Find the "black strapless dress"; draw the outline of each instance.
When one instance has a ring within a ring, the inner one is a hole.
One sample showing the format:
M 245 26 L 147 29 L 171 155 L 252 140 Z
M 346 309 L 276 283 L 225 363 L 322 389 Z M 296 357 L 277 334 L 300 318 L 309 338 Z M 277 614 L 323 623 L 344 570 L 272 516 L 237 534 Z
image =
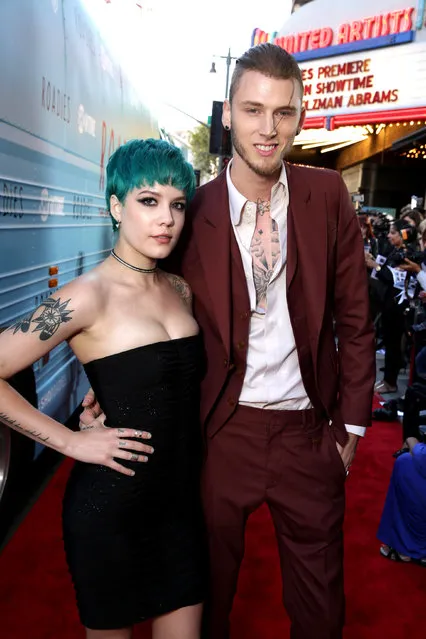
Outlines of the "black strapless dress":
M 92 361 L 85 366 L 86 374 L 107 417 L 105 424 L 112 427 L 138 428 L 151 432 L 154 452 L 146 463 L 117 460 L 136 471 L 135 476 L 129 477 L 103 466 L 76 462 L 70 475 L 63 502 L 63 532 L 66 557 L 75 588 L 81 621 L 87 627 L 93 629 L 113 629 L 125 627 L 180 608 L 202 602 L 204 598 L 207 560 L 200 494 L 200 471 L 202 455 L 201 432 L 199 420 L 199 384 L 201 373 L 201 340 L 198 335 L 147 345 Z

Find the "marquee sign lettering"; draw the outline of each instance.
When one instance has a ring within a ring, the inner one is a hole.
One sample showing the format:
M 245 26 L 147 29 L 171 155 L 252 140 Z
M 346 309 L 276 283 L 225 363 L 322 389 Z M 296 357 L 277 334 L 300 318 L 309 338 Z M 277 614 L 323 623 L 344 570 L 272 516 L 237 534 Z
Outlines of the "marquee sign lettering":
M 268 42 L 273 42 L 292 54 L 305 52 L 367 40 L 380 37 L 393 35 L 413 30 L 413 16 L 415 9 L 411 7 L 406 9 L 369 17 L 349 23 L 342 24 L 336 31 L 330 27 L 325 27 L 279 37 L 277 32 L 269 34 L 259 29 L 255 29 L 252 36 L 252 45 Z

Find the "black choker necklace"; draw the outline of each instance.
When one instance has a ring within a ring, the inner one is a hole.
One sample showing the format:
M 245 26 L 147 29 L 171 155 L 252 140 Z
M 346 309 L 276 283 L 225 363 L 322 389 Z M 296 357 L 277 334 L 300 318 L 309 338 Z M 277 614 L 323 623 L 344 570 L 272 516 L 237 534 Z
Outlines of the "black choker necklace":
M 115 258 L 120 264 L 133 270 L 138 272 L 147 274 L 156 272 L 157 268 L 157 266 L 154 267 L 150 269 L 146 269 L 132 265 L 121 258 L 116 254 L 114 249 L 112 249 L 111 252 L 111 256 Z

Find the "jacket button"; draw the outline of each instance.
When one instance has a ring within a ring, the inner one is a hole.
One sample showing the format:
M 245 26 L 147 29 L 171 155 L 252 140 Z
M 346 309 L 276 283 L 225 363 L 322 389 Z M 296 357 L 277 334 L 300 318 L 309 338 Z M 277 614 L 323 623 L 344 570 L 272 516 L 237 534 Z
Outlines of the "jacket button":
M 243 350 L 245 347 L 246 346 L 245 341 L 241 340 L 243 341 L 238 342 L 237 346 L 238 350 Z
M 234 407 L 236 404 L 236 402 L 234 398 L 230 397 L 227 400 L 228 405 L 232 407 Z
M 240 318 L 241 320 L 245 320 L 249 317 L 249 313 L 247 312 L 245 312 L 240 314 Z
M 229 364 L 229 361 L 225 358 L 223 362 L 225 368 L 227 368 Z

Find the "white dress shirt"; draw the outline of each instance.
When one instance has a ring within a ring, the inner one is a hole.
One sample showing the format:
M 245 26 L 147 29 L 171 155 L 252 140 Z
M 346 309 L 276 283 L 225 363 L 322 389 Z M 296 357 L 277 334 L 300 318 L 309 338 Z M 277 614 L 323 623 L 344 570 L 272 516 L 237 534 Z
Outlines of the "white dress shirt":
M 253 263 L 250 247 L 256 225 L 257 203 L 249 201 L 236 189 L 231 180 L 231 170 L 232 162 L 230 162 L 226 173 L 232 227 L 238 244 L 246 277 L 251 309 L 251 313 L 246 371 L 239 402 L 245 405 L 267 409 L 290 410 L 310 409 L 312 405 L 303 384 L 295 341 L 288 310 L 286 290 L 287 236 L 287 215 L 289 200 L 288 181 L 284 163 L 278 182 L 272 187 L 270 213 L 278 228 L 281 254 L 275 265 L 267 290 L 267 305 L 266 312 L 256 306 L 256 293 L 253 272 Z M 347 431 L 362 436 L 365 432 L 365 427 L 346 425 Z

